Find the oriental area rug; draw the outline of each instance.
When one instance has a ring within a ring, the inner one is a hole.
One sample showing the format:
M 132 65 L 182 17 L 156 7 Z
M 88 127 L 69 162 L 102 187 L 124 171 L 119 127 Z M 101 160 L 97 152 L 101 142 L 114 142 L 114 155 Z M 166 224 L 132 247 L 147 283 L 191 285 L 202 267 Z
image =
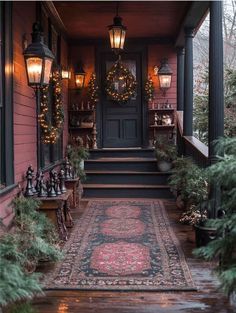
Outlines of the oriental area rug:
M 56 265 L 53 271 L 46 275 L 44 282 L 45 289 L 103 290 L 160 291 L 196 290 L 186 261 L 178 240 L 173 232 L 163 205 L 160 200 L 97 200 L 90 201 L 84 214 L 77 222 L 68 241 L 63 248 L 64 254 L 64 259 Z

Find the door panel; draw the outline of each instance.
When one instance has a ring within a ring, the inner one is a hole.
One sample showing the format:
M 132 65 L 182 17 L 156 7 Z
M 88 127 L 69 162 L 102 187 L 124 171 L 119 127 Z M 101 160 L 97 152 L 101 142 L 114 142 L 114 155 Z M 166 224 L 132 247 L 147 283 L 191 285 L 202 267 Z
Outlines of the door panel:
M 142 143 L 142 120 L 141 111 L 142 97 L 141 90 L 142 92 L 141 83 L 141 56 L 139 53 L 135 53 L 122 55 L 122 61 L 129 69 L 136 78 L 137 84 L 136 94 L 126 103 L 121 103 L 115 102 L 108 98 L 105 89 L 106 74 L 118 58 L 111 53 L 104 53 L 101 57 L 101 75 L 102 97 L 101 105 L 102 107 L 102 147 L 139 147 Z

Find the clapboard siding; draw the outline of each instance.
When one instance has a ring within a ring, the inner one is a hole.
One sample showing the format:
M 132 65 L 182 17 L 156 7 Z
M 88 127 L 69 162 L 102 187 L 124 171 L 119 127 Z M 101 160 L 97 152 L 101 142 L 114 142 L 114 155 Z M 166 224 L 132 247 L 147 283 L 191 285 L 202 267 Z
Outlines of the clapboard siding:
M 36 130 L 36 105 L 35 96 L 32 88 L 28 87 L 24 60 L 22 52 L 23 52 L 22 42 L 23 36 L 25 33 L 29 44 L 31 41 L 32 26 L 36 19 L 35 13 L 36 11 L 35 2 L 19 2 L 15 1 L 13 4 L 13 62 L 14 66 L 13 81 L 13 91 L 14 129 L 14 163 L 15 183 L 20 185 L 22 188 L 25 184 L 25 171 L 30 163 L 37 171 L 37 153 Z M 5 223 L 8 223 L 12 215 L 12 209 L 8 206 L 12 199 L 19 190 L 16 187 L 13 191 L 1 197 L 0 202 L 0 217 L 4 218 Z M 64 151 L 67 144 L 68 136 L 67 118 L 68 90 L 68 81 L 63 81 L 63 97 L 65 116 L 65 123 L 63 135 L 63 143 Z M 63 38 L 62 41 L 62 55 L 61 59 L 64 66 L 67 66 L 67 44 Z

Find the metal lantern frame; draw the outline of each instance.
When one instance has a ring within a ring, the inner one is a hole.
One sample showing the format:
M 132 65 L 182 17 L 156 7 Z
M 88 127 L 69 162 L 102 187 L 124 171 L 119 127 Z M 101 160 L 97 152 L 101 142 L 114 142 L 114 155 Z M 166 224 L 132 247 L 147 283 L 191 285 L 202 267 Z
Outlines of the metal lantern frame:
M 108 26 L 109 35 L 110 39 L 111 48 L 114 52 L 118 54 L 120 51 L 124 49 L 124 45 L 125 41 L 126 33 L 127 28 L 122 24 L 122 19 L 119 15 L 115 16 L 113 20 L 113 24 Z
M 86 73 L 83 68 L 81 63 L 80 63 L 76 71 L 75 72 L 75 84 L 78 89 L 81 90 L 84 86 Z
M 171 86 L 172 76 L 173 72 L 170 67 L 168 63 L 168 59 L 166 58 L 165 58 L 161 61 L 161 65 L 158 71 L 159 80 L 160 84 L 160 88 L 163 90 L 164 96 L 166 92 Z M 164 81 L 163 83 L 163 79 L 166 79 L 165 83 Z
M 55 58 L 52 52 L 44 42 L 43 33 L 40 24 L 36 22 L 33 24 L 32 41 L 24 51 L 23 53 L 25 61 L 27 76 L 28 85 L 33 88 L 37 89 L 49 85 L 50 76 L 52 68 L 53 61 Z M 33 66 L 38 67 L 38 71 L 33 73 L 29 73 L 31 72 Z M 33 75 L 38 75 L 38 78 L 32 79 Z M 36 64 L 30 64 L 30 61 Z

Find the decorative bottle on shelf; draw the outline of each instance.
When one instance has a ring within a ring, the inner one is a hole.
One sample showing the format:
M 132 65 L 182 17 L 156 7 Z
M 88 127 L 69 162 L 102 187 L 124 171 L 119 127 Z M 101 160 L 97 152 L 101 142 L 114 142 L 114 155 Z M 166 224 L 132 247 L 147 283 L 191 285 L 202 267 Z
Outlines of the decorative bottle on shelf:
M 90 110 L 90 102 L 88 100 L 87 105 L 87 110 Z
M 81 101 L 81 105 L 80 110 L 83 111 L 84 111 L 84 103 L 85 102 Z

